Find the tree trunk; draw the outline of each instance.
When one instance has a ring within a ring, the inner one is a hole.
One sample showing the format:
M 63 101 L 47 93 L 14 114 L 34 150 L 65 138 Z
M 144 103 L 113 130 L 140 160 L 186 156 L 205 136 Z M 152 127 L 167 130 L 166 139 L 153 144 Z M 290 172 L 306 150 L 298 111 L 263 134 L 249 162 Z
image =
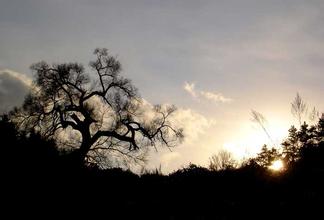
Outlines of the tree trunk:
M 74 164 L 75 162 L 77 166 L 83 167 L 85 164 L 85 159 L 93 143 L 89 132 L 83 132 L 81 133 L 82 137 L 82 142 L 80 147 L 76 150 L 75 149 L 74 156 Z
M 91 142 L 87 140 L 82 140 L 82 143 L 80 147 L 77 151 L 78 151 L 78 155 L 76 156 L 78 156 L 77 161 L 78 159 L 79 164 L 83 166 L 85 162 L 85 159 L 89 150 L 91 147 Z
M 85 164 L 85 159 L 93 143 L 93 138 L 91 137 L 90 130 L 90 124 L 89 120 L 85 119 L 80 125 L 81 128 L 80 133 L 81 131 L 82 141 L 81 145 L 77 151 L 76 149 L 76 163 L 81 166 L 84 166 Z

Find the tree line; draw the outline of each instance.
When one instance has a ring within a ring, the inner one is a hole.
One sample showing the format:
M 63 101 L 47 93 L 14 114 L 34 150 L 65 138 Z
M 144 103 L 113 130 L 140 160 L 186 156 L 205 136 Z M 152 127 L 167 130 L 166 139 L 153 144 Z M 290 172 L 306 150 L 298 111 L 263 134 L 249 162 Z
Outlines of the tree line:
M 324 193 L 324 116 L 320 117 L 317 122 L 311 125 L 301 122 L 305 109 L 302 101 L 297 98 L 294 114 L 297 115 L 300 127 L 291 127 L 287 138 L 283 141 L 281 150 L 264 146 L 259 154 L 239 165 L 228 152 L 222 151 L 212 157 L 208 168 L 192 164 L 164 176 L 159 170 L 144 172 L 140 175 L 118 167 L 113 158 L 120 158 L 126 163 L 142 161 L 145 157 L 145 151 L 149 146 L 157 147 L 164 146 L 172 148 L 184 138 L 182 130 L 169 120 L 176 110 L 175 106 L 145 105 L 130 81 L 120 76 L 121 64 L 104 49 L 95 49 L 96 60 L 90 63 L 90 68 L 95 74 L 91 78 L 81 64 L 72 63 L 50 65 L 42 61 L 32 66 L 36 76 L 34 86 L 22 106 L 0 117 L 1 162 L 2 188 L 4 204 L 12 208 L 21 209 L 31 206 L 43 209 L 52 214 L 76 210 L 93 215 L 100 212 L 104 214 L 118 214 L 119 218 L 128 217 L 152 218 L 148 210 L 155 212 L 154 218 L 169 219 L 236 219 L 240 218 L 259 219 L 273 219 L 279 216 L 289 219 L 300 216 L 300 212 L 311 218 L 321 213 Z M 277 173 L 269 171 L 268 166 L 276 159 L 281 159 L 285 164 L 285 172 Z M 262 124 L 262 117 L 255 112 L 256 116 Z M 257 212 L 265 214 L 261 216 Z

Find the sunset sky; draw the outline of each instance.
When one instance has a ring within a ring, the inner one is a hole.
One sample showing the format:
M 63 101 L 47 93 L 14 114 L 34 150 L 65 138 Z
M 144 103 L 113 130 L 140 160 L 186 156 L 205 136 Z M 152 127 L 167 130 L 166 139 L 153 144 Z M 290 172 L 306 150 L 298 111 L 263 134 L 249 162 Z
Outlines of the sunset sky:
M 316 106 L 319 111 L 324 112 L 323 96 L 324 92 L 324 1 L 301 0 L 244 0 L 213 0 L 207 1 L 188 0 L 184 1 L 168 0 L 118 0 L 114 1 L 102 0 L 27 0 L 23 1 L 11 0 L 0 0 L 0 111 L 4 112 L 13 106 L 21 103 L 32 78 L 31 72 L 29 68 L 31 64 L 43 60 L 52 63 L 76 61 L 86 65 L 93 58 L 92 51 L 97 47 L 105 47 L 122 62 L 124 76 L 130 78 L 144 99 L 153 104 L 162 103 L 172 103 L 178 107 L 177 118 L 185 130 L 186 140 L 171 152 L 165 148 L 152 152 L 148 164 L 149 169 L 160 166 L 166 173 L 186 165 L 190 162 L 205 166 L 212 155 L 223 149 L 230 151 L 238 159 L 256 154 L 263 144 L 270 144 L 268 138 L 262 130 L 251 121 L 251 109 L 261 112 L 267 119 L 267 128 L 273 140 L 277 143 L 286 135 L 290 125 L 297 124 L 290 112 L 290 104 L 298 91 L 310 107 Z

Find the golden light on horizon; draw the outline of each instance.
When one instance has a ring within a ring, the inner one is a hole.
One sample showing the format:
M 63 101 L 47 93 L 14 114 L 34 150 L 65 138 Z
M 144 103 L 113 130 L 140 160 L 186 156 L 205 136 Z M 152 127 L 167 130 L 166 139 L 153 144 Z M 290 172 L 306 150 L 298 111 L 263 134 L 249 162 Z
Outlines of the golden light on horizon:
M 243 121 L 241 126 L 238 128 L 238 132 L 234 135 L 228 138 L 223 145 L 224 149 L 232 154 L 235 159 L 239 161 L 243 159 L 251 158 L 257 156 L 258 153 L 260 153 L 262 146 L 265 144 L 270 147 L 274 147 L 276 148 L 280 146 L 280 144 L 288 134 L 289 124 L 285 122 L 285 120 L 279 117 L 269 117 L 270 122 L 267 126 L 267 131 L 271 137 L 271 139 L 266 135 L 264 131 L 257 126 L 253 126 L 250 121 Z
M 274 171 L 282 171 L 284 168 L 284 164 L 282 160 L 280 159 L 273 161 L 272 163 L 268 168 Z

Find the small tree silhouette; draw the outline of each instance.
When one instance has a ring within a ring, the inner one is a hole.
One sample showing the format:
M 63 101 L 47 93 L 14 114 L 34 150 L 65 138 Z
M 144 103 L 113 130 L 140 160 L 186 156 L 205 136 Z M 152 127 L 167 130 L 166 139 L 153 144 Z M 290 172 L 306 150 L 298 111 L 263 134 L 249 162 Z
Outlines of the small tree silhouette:
M 121 65 L 115 57 L 109 55 L 107 49 L 95 49 L 94 53 L 97 58 L 88 65 L 95 74 L 90 77 L 86 72 L 82 64 L 74 63 L 67 63 L 50 65 L 45 62 L 40 62 L 32 65 L 31 69 L 35 72 L 36 76 L 34 88 L 25 100 L 23 106 L 12 114 L 14 119 L 23 130 L 35 130 L 45 137 L 50 139 L 57 136 L 60 132 L 69 130 L 74 132 L 73 138 L 77 139 L 74 154 L 79 163 L 83 164 L 86 158 L 88 162 L 100 162 L 112 152 L 118 153 L 127 157 L 132 157 L 136 151 L 150 145 L 161 144 L 171 148 L 183 139 L 182 129 L 174 128 L 168 118 L 177 110 L 174 106 L 165 106 L 157 105 L 153 107 L 144 104 L 138 93 L 136 88 L 132 85 L 130 80 L 120 76 Z M 134 159 L 143 159 L 143 157 L 134 157 Z
M 223 150 L 222 150 L 217 153 L 218 154 L 213 155 L 210 159 L 209 165 L 209 169 L 213 171 L 217 171 L 221 170 L 232 169 L 236 167 L 236 162 L 233 157 L 231 153 L 227 151 Z
M 285 159 L 286 162 L 289 163 L 294 162 L 298 160 L 300 156 L 300 153 L 301 145 L 299 141 L 298 130 L 293 126 L 289 129 L 289 133 L 288 136 L 284 142 L 282 144 L 283 151 L 283 155 Z
M 260 153 L 253 159 L 259 166 L 265 167 L 265 168 L 270 166 L 272 163 L 272 162 L 281 158 L 281 154 L 279 153 L 277 149 L 274 148 L 268 149 L 267 145 L 263 145 L 263 146 Z
M 324 142 L 324 113 L 323 113 L 316 127 L 317 129 L 316 136 L 317 138 L 317 142 Z
M 298 121 L 300 126 L 301 126 L 303 117 L 307 112 L 307 105 L 303 100 L 299 94 L 298 92 L 295 98 L 291 104 L 291 111 L 293 115 L 294 116 L 296 117 Z M 315 112 L 314 114 L 316 114 Z

